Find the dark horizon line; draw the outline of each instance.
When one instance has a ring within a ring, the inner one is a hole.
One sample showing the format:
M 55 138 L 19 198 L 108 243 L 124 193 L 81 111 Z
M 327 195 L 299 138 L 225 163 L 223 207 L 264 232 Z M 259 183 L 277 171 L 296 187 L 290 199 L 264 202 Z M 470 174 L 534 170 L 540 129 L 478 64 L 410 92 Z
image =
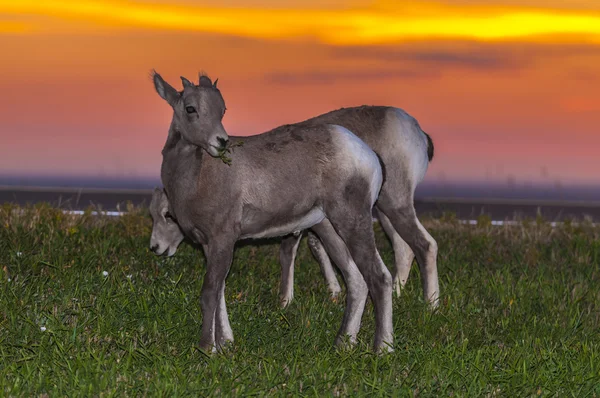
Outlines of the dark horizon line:
M 137 176 L 114 176 L 80 175 L 45 175 L 41 174 L 21 175 L 6 175 L 0 174 L 0 187 L 37 187 L 60 188 L 119 188 L 126 184 L 131 187 L 138 186 L 148 187 L 154 184 L 154 186 L 161 185 L 160 176 L 151 176 L 147 175 Z M 584 182 L 571 183 L 562 181 L 538 181 L 529 179 L 525 180 L 497 180 L 475 179 L 460 179 L 437 178 L 433 176 L 427 176 L 419 185 L 430 185 L 479 186 L 521 188 L 544 188 L 563 189 L 567 188 L 592 189 L 600 189 L 600 183 Z
M 472 180 L 438 180 L 433 178 L 423 181 L 417 188 L 415 194 L 416 199 L 444 198 L 445 200 L 456 199 L 517 200 L 535 200 L 539 201 L 595 203 L 600 201 L 600 184 L 556 184 L 548 182 L 512 182 Z M 85 176 L 55 176 L 49 177 L 35 176 L 21 177 L 0 175 L 0 191 L 5 193 L 10 191 L 31 192 L 86 193 L 146 194 L 156 187 L 163 187 L 159 177 L 123 177 L 119 178 L 111 177 Z

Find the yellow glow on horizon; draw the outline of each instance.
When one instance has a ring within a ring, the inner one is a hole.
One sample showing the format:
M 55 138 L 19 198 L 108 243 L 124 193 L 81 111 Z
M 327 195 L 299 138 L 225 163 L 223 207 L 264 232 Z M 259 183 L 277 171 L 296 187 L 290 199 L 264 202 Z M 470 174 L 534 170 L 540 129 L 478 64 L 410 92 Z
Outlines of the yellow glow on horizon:
M 17 21 L 4 21 L 0 20 L 0 34 L 5 33 L 20 34 L 27 33 L 33 31 L 33 27 L 29 24 L 24 23 Z
M 90 23 L 111 28 L 134 28 L 213 33 L 264 39 L 291 39 L 311 37 L 325 43 L 339 45 L 376 44 L 433 38 L 440 39 L 466 39 L 487 41 L 500 40 L 518 40 L 546 36 L 583 36 L 600 43 L 600 12 L 502 6 L 486 7 L 469 5 L 451 6 L 430 2 L 406 4 L 402 7 L 384 1 L 375 5 L 343 9 L 296 9 L 226 8 L 93 0 L 88 1 L 72 0 L 0 0 L 0 16 L 4 13 L 12 15 L 34 15 Z M 20 32 L 28 30 L 26 25 L 15 22 L 0 22 L 0 32 Z

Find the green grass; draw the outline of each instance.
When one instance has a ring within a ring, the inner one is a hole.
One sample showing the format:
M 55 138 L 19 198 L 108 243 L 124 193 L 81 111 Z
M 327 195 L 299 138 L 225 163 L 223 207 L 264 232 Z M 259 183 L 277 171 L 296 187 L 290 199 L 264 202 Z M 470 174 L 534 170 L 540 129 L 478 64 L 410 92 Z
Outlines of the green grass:
M 45 205 L 27 209 L 4 206 L 0 210 L 0 396 L 90 396 L 286 395 L 501 396 L 600 396 L 600 229 L 588 225 L 553 228 L 538 220 L 516 227 L 462 226 L 451 219 L 426 221 L 425 225 L 440 244 L 438 260 L 442 298 L 438 312 L 429 312 L 422 299 L 418 268 L 414 266 L 406 288 L 394 302 L 395 353 L 376 357 L 371 351 L 374 328 L 372 305 L 368 302 L 357 348 L 339 352 L 331 346 L 343 315 L 343 301 L 332 303 L 317 265 L 303 241 L 297 262 L 295 298 L 289 309 L 278 309 L 278 244 L 240 247 L 227 282 L 226 297 L 236 341 L 227 353 L 208 357 L 197 349 L 202 321 L 199 300 L 204 268 L 202 252 L 185 243 L 172 259 L 156 257 L 147 250 L 152 223 L 143 209 L 118 219 L 67 216 Z M 389 244 L 376 226 L 381 254 L 388 266 L 394 262 Z

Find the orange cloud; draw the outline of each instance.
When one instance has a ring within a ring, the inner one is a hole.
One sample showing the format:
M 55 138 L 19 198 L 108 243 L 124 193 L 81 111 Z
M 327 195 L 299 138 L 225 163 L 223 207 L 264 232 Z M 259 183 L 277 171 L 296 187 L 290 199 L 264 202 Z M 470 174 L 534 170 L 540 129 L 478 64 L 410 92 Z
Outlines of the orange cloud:
M 596 112 L 600 111 L 600 102 L 597 98 L 577 96 L 578 97 L 567 97 L 560 101 L 562 107 L 565 111 L 573 113 L 588 112 Z
M 15 15 L 38 15 L 75 21 L 84 21 L 111 28 L 137 28 L 205 32 L 265 39 L 299 39 L 309 37 L 324 43 L 339 45 L 376 44 L 433 38 L 442 39 L 463 39 L 487 41 L 510 40 L 549 36 L 584 36 L 591 41 L 600 42 L 600 13 L 587 10 L 571 10 L 549 9 L 511 5 L 491 5 L 471 4 L 453 5 L 431 2 L 395 2 L 381 1 L 373 5 L 343 9 L 305 8 L 251 8 L 211 7 L 192 5 L 175 5 L 156 2 L 152 3 L 91 0 L 49 0 L 41 2 L 37 0 L 0 0 L 0 12 Z

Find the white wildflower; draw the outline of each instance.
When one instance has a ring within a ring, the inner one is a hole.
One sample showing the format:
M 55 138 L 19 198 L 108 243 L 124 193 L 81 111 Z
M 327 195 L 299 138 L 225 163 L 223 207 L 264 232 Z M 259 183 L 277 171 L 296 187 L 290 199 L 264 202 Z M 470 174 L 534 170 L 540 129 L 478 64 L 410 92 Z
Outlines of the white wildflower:
M 102 274 L 104 277 L 107 277 L 109 273 L 107 271 L 103 271 Z
M 20 257 L 24 254 L 22 252 L 18 251 L 17 253 L 16 251 L 16 256 L 19 257 Z
M 43 333 L 44 332 L 46 331 L 46 327 L 45 326 L 41 326 L 40 329 Z
M 130 274 L 125 277 L 128 279 L 132 279 L 132 276 L 134 275 Z

